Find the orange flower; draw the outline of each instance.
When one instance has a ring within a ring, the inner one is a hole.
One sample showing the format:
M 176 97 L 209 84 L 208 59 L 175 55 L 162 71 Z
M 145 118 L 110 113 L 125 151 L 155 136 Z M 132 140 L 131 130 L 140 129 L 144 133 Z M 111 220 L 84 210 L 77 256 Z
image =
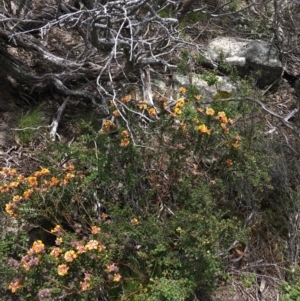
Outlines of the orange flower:
M 114 110 L 112 113 L 115 117 L 119 117 L 120 115 L 120 114 L 118 110 Z
M 64 256 L 64 259 L 68 262 L 73 262 L 74 260 L 75 259 L 76 259 L 78 255 L 76 254 L 74 250 L 69 250 L 71 251 L 67 251 Z
M 50 187 L 57 186 L 59 183 L 59 179 L 55 177 L 52 177 L 49 185 Z
M 233 165 L 233 161 L 231 159 L 227 159 L 225 163 L 226 163 L 227 166 L 232 166 Z
M 64 240 L 60 237 L 55 240 L 55 244 L 58 246 L 60 246 L 63 241 Z
M 235 122 L 230 118 L 228 118 L 228 121 L 227 121 L 229 125 L 231 125 Z
M 35 254 L 41 253 L 45 251 L 45 246 L 41 240 L 36 240 L 38 241 L 34 241 L 34 242 L 31 249 Z
M 198 127 L 198 132 L 204 134 L 210 135 L 211 134 L 211 130 L 208 129 L 206 125 L 203 124 Z
M 123 130 L 121 133 L 121 136 L 124 138 L 129 138 L 129 134 L 127 130 Z
M 95 250 L 97 249 L 99 244 L 98 241 L 94 240 L 90 240 L 85 246 L 85 249 L 88 250 Z
M 132 226 L 133 225 L 137 225 L 139 222 L 137 218 L 133 218 L 131 221 Z
M 239 147 L 239 142 L 238 141 L 234 141 L 236 142 L 232 143 L 232 147 L 237 148 Z
M 127 104 L 131 99 L 131 95 L 129 94 L 127 95 L 122 98 L 121 97 L 121 102 L 125 104 Z
M 64 170 L 68 171 L 72 171 L 75 170 L 75 166 L 72 164 L 68 165 L 64 164 L 63 166 Z
M 103 127 L 102 132 L 107 133 L 109 133 L 110 129 L 114 127 L 116 127 L 116 125 L 110 120 L 104 120 L 103 123 Z
M 59 259 L 58 258 L 62 252 L 62 251 L 61 249 L 57 247 L 53 247 L 50 253 L 51 256 L 55 257 L 55 259 Z
M 63 184 L 65 184 L 65 185 L 69 183 L 71 179 L 75 177 L 76 176 L 72 173 L 67 173 L 65 177 L 64 176 Z
M 78 254 L 82 254 L 86 252 L 85 246 L 83 244 L 79 243 L 76 245 L 76 249 Z
M 17 209 L 17 207 L 15 203 L 9 203 L 5 205 L 5 209 L 7 213 L 11 216 L 15 216 L 14 217 L 18 216 Z
M 62 264 L 58 266 L 57 271 L 60 276 L 65 276 L 68 272 L 69 268 L 66 264 Z
M 94 234 L 98 234 L 101 230 L 101 228 L 96 226 L 92 226 L 91 229 L 91 233 Z
M 31 188 L 38 186 L 37 178 L 33 176 L 29 176 L 28 178 L 27 176 L 27 180 L 28 182 L 30 187 L 33 187 Z
M 30 197 L 34 191 L 33 189 L 29 189 L 23 192 L 23 197 L 26 199 L 30 198 Z
M 51 233 L 55 235 L 59 235 L 58 236 L 62 234 L 62 229 L 60 225 L 56 225 L 54 228 L 54 229 L 51 230 Z
M 45 168 L 42 168 L 41 170 L 34 173 L 34 176 L 37 177 L 50 174 L 50 173 L 49 169 Z
M 180 93 L 185 94 L 187 90 L 185 87 L 180 87 L 179 90 Z
M 214 110 L 211 108 L 207 108 L 206 111 L 206 115 L 209 116 L 213 116 L 214 114 Z
M 10 283 L 8 287 L 8 289 L 10 289 L 12 293 L 14 293 L 21 287 L 21 283 L 18 279 L 17 281 L 13 282 Z
M 184 106 L 185 102 L 183 98 L 179 98 L 176 104 L 175 108 L 182 108 Z
M 13 197 L 13 202 L 20 202 L 22 200 L 22 196 L 16 195 Z
M 139 109 L 142 110 L 146 110 L 147 108 L 147 103 L 145 102 L 141 102 L 138 106 Z
M 115 282 L 119 282 L 121 278 L 121 275 L 119 274 L 114 274 L 113 281 Z
M 223 119 L 221 118 L 226 117 L 226 113 L 224 111 L 220 111 L 221 112 L 218 112 L 217 116 L 219 119 Z
M 175 107 L 174 111 L 174 115 L 176 116 L 182 114 L 182 111 L 179 109 L 181 108 Z
M 14 181 L 10 183 L 9 186 L 11 188 L 17 188 L 18 187 L 20 183 L 15 181 Z
M 121 139 L 121 145 L 122 147 L 126 147 L 130 144 L 130 140 L 128 138 L 125 138 Z
M 81 287 L 81 291 L 85 291 L 89 289 L 90 287 L 90 283 L 86 281 L 82 281 L 84 282 L 80 282 Z
M 151 117 L 155 117 L 157 115 L 156 111 L 157 110 L 153 107 L 149 109 L 148 112 L 150 116 Z

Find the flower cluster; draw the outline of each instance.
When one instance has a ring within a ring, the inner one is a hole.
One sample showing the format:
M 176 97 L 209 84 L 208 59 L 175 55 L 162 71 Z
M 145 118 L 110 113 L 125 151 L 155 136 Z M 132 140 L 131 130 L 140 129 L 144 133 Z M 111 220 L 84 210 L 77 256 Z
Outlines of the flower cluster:
M 232 144 L 231 144 L 233 148 L 238 148 L 239 146 L 240 140 L 241 142 L 241 137 L 237 135 L 236 135 L 233 140 Z
M 222 128 L 224 134 L 228 134 L 229 132 L 229 128 L 226 126 L 231 125 L 233 124 L 233 120 L 227 117 L 225 113 L 226 112 L 220 111 L 222 112 L 218 112 L 216 119 L 219 120 L 221 128 Z
M 185 100 L 183 98 L 179 98 L 175 106 L 174 111 L 174 116 L 178 116 L 178 115 L 182 114 L 181 108 L 185 105 Z
M 103 126 L 100 132 L 103 133 L 108 133 L 112 130 L 111 129 L 116 127 L 115 123 L 110 120 L 104 120 L 103 122 Z
M 145 110 L 149 107 L 148 106 L 146 101 L 142 101 L 144 102 L 141 102 L 138 104 L 138 108 L 141 110 Z
M 121 145 L 122 147 L 126 147 L 130 144 L 130 140 L 129 138 L 130 136 L 127 130 L 123 130 L 121 133 L 121 137 L 122 137 L 121 141 Z
M 153 106 L 152 108 L 148 109 L 148 113 L 150 117 L 155 117 L 157 114 L 156 110 Z
M 15 293 L 19 288 L 20 290 L 21 285 L 22 285 L 20 280 L 16 280 L 16 281 L 10 283 L 8 287 L 8 289 L 10 289 L 12 293 Z
M 17 174 L 16 170 L 12 170 L 5 168 L 2 169 L 0 173 L 2 177 L 5 181 L 9 181 L 9 183 L 4 183 L 0 188 L 0 193 L 12 193 L 13 195 L 12 200 L 5 205 L 5 209 L 8 215 L 16 218 L 19 214 L 18 209 L 20 204 L 25 202 L 29 200 L 35 193 L 46 193 L 49 187 L 53 187 L 61 185 L 65 185 L 69 183 L 75 176 L 74 169 L 74 165 L 65 165 L 63 169 L 67 172 L 63 179 L 58 179 L 57 177 L 53 176 L 49 179 L 51 175 L 49 169 L 45 168 L 35 172 L 27 177 L 22 176 Z
M 87 273 L 85 273 L 84 280 L 80 282 L 81 289 L 82 291 L 86 291 L 86 290 L 90 289 L 91 285 L 90 282 L 91 278 L 91 274 Z
M 206 125 L 202 124 L 203 125 L 198 126 L 198 132 L 202 134 L 205 134 L 210 135 L 211 133 L 211 129 L 208 129 Z
M 179 91 L 181 94 L 185 94 L 187 90 L 186 89 L 185 87 L 181 87 L 180 86 Z
M 63 276 L 67 275 L 69 268 L 69 266 L 65 264 L 60 264 L 57 268 L 57 272 L 59 276 Z

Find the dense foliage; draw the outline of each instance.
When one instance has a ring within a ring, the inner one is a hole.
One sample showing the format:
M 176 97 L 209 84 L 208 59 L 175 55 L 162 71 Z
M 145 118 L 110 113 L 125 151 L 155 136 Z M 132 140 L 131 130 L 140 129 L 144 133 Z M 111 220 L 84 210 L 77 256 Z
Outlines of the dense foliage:
M 270 40 L 276 45 L 283 59 L 289 62 L 286 69 L 294 81 L 297 59 L 298 6 L 292 1 L 266 1 L 262 4 L 255 1 L 203 1 L 164 1 L 58 1 L 42 1 L 4 1 L 0 6 L 0 75 L 18 92 L 20 104 L 32 105 L 33 99 L 67 96 L 52 127 L 54 141 L 62 113 L 69 99 L 89 100 L 101 114 L 100 124 L 87 119 L 76 120 L 79 134 L 67 143 L 46 140 L 41 151 L 36 150 L 35 159 L 39 168 L 25 170 L 8 159 L 0 172 L 1 215 L 0 274 L 0 294 L 8 300 L 134 300 L 172 301 L 199 299 L 232 280 L 243 284 L 245 289 L 258 285 L 263 292 L 265 279 L 280 289 L 283 301 L 300 299 L 299 252 L 300 237 L 299 208 L 300 166 L 298 121 L 285 119 L 284 108 L 299 109 L 299 103 L 283 104 L 276 98 L 275 104 L 265 105 L 267 92 L 277 88 L 273 85 L 260 93 L 251 79 L 242 79 L 220 58 L 220 66 L 208 62 L 201 45 L 202 41 L 223 34 Z M 220 90 L 209 103 L 203 103 L 197 87 L 191 84 L 180 88 L 175 101 L 168 94 L 152 99 L 150 72 L 170 77 L 175 67 L 181 74 L 188 75 L 204 67 L 208 69 L 200 76 L 211 86 L 216 85 L 220 74 L 225 73 L 237 84 L 237 93 L 227 94 Z M 16 135 L 21 145 L 31 144 L 47 125 L 41 115 L 42 105 L 19 115 Z M 140 87 L 143 101 L 130 94 L 132 85 Z

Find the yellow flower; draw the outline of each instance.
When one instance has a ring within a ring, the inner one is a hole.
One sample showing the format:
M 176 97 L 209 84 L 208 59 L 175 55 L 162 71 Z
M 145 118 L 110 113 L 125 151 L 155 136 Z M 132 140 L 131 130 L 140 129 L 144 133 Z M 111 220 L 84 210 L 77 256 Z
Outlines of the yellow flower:
M 45 168 L 42 168 L 41 170 L 34 173 L 34 176 L 37 177 L 50 174 L 50 173 L 49 169 Z
M 58 258 L 62 252 L 62 250 L 58 247 L 53 247 L 50 253 L 51 256 L 55 257 L 55 259 L 59 259 Z
M 45 246 L 41 240 L 36 240 L 38 241 L 34 241 L 32 248 L 31 248 L 35 254 L 41 253 L 45 251 Z
M 199 101 L 201 98 L 201 96 L 199 95 L 194 95 L 194 98 Z
M 179 98 L 176 104 L 175 108 L 182 108 L 184 106 L 185 102 L 183 98 Z
M 108 133 L 112 127 L 116 127 L 116 125 L 110 120 L 104 120 L 103 123 L 103 127 L 102 131 L 105 133 Z
M 231 159 L 227 159 L 225 163 L 226 163 L 227 166 L 232 166 L 233 165 L 233 161 Z
M 113 281 L 115 282 L 119 282 L 121 278 L 121 275 L 119 274 L 114 274 Z
M 179 115 L 183 112 L 177 107 L 175 107 L 174 112 L 175 116 Z
M 217 115 L 219 119 L 224 118 L 222 117 L 226 117 L 226 113 L 224 111 L 220 111 L 220 113 L 219 111 Z
M 20 202 L 22 200 L 22 196 L 16 195 L 13 197 L 13 202 Z
M 133 225 L 137 225 L 139 222 L 137 218 L 133 218 L 131 221 L 132 226 Z
M 88 250 L 95 250 L 97 249 L 99 244 L 98 241 L 94 240 L 90 240 L 85 246 L 85 249 Z
M 120 115 L 120 114 L 118 110 L 114 110 L 112 113 L 115 117 L 119 117 Z
M 96 226 L 92 226 L 91 229 L 91 233 L 94 234 L 98 234 L 101 230 L 101 228 Z
M 229 128 L 226 127 L 222 127 L 222 130 L 224 134 L 228 134 L 229 132 Z
M 185 94 L 187 90 L 186 89 L 185 87 L 180 87 L 179 90 L 180 93 Z
M 199 133 L 210 135 L 211 131 L 211 130 L 208 129 L 206 125 L 203 124 L 198 127 L 198 132 L 201 132 Z
M 150 116 L 151 117 L 155 117 L 157 115 L 156 111 L 157 110 L 153 107 L 149 109 L 148 112 Z
M 236 141 L 232 143 L 232 147 L 237 148 L 239 147 L 239 141 Z
M 30 197 L 34 191 L 33 189 L 29 189 L 25 191 L 24 190 L 23 197 L 26 199 L 30 198 Z
M 124 138 L 129 138 L 129 134 L 127 130 L 123 130 L 121 133 L 121 136 Z
M 51 233 L 55 235 L 61 235 L 62 229 L 60 225 L 56 225 L 54 228 L 54 229 L 51 230 Z
M 78 254 L 82 254 L 86 252 L 85 246 L 83 244 L 79 243 L 76 245 L 76 249 Z
M 19 280 L 18 280 L 14 282 L 11 282 L 8 287 L 8 289 L 10 289 L 12 293 L 15 293 L 21 286 L 21 284 Z
M 65 177 L 64 176 L 63 184 L 66 184 L 64 185 L 68 184 L 71 179 L 75 177 L 76 176 L 72 173 L 67 173 Z
M 147 103 L 143 102 L 139 104 L 138 107 L 140 110 L 146 110 L 147 108 Z
M 60 246 L 63 241 L 64 240 L 60 237 L 55 240 L 55 244 L 58 246 Z
M 78 255 L 76 254 L 74 250 L 69 250 L 71 251 L 67 251 L 64 256 L 64 259 L 68 262 L 73 262 L 74 260 L 75 259 L 76 259 Z
M 5 209 L 7 213 L 11 216 L 15 216 L 14 217 L 18 216 L 17 209 L 17 207 L 15 203 L 9 203 L 5 205 Z
M 207 116 L 213 116 L 214 114 L 214 110 L 211 108 L 207 108 L 206 113 Z
M 30 187 L 34 187 L 38 186 L 37 178 L 33 176 L 29 176 L 28 178 L 27 176 L 27 180 L 28 182 Z
M 128 138 L 125 138 L 121 139 L 121 145 L 122 147 L 126 147 L 130 144 L 130 140 Z
M 231 125 L 235 122 L 230 118 L 228 118 L 228 121 L 227 121 L 229 125 Z
M 65 276 L 68 272 L 69 268 L 66 264 L 62 264 L 58 266 L 57 271 L 60 276 Z
M 10 183 L 9 186 L 11 188 L 17 188 L 18 187 L 20 183 L 15 181 L 14 181 Z
M 131 95 L 129 94 L 127 95 L 122 98 L 121 97 L 121 102 L 125 104 L 127 104 L 131 99 Z
M 59 179 L 55 177 L 52 177 L 50 182 L 49 185 L 50 187 L 57 186 L 59 183 Z
M 199 107 L 198 106 L 197 111 L 200 113 L 204 112 L 203 111 L 203 109 Z
M 90 287 L 90 283 L 86 281 L 82 281 L 84 282 L 80 282 L 81 287 L 81 291 L 85 291 L 89 289 Z
M 64 164 L 63 166 L 64 170 L 69 171 L 73 171 L 75 168 L 76 167 L 72 164 L 68 165 Z

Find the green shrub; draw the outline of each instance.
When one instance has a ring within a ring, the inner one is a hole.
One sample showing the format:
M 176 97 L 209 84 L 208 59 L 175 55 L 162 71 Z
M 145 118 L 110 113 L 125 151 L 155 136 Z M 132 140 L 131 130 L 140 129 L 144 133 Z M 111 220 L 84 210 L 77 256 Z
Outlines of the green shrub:
M 212 107 L 202 108 L 199 104 L 201 100 L 198 91 L 180 87 L 181 96 L 170 112 L 162 109 L 167 105 L 163 103 L 160 118 L 156 118 L 156 110 L 141 103 L 138 107 L 126 97 L 111 105 L 110 109 L 117 121 L 103 120 L 101 130 L 88 127 L 84 135 L 70 146 L 53 143 L 41 158 L 47 168 L 43 168 L 28 175 L 24 175 L 13 169 L 3 168 L 0 174 L 2 183 L 0 187 L 2 205 L 16 226 L 25 221 L 42 229 L 14 254 L 12 242 L 14 238 L 13 233 L 11 240 L 5 240 L 2 249 L 10 263 L 2 282 L 5 287 L 25 300 L 44 294 L 51 300 L 80 300 L 103 294 L 113 300 L 185 300 L 192 296 L 194 291 L 199 288 L 212 292 L 225 272 L 222 258 L 227 256 L 232 242 L 246 243 L 249 235 L 247 228 L 243 228 L 232 208 L 241 201 L 242 190 L 251 191 L 258 194 L 268 183 L 262 164 L 245 140 L 246 131 L 241 135 L 233 120 L 234 109 Z M 149 123 L 146 130 L 138 125 L 134 110 L 141 112 Z M 126 122 L 118 114 L 124 103 L 132 110 L 125 112 Z M 0 265 L 5 266 L 6 262 L 2 260 Z

